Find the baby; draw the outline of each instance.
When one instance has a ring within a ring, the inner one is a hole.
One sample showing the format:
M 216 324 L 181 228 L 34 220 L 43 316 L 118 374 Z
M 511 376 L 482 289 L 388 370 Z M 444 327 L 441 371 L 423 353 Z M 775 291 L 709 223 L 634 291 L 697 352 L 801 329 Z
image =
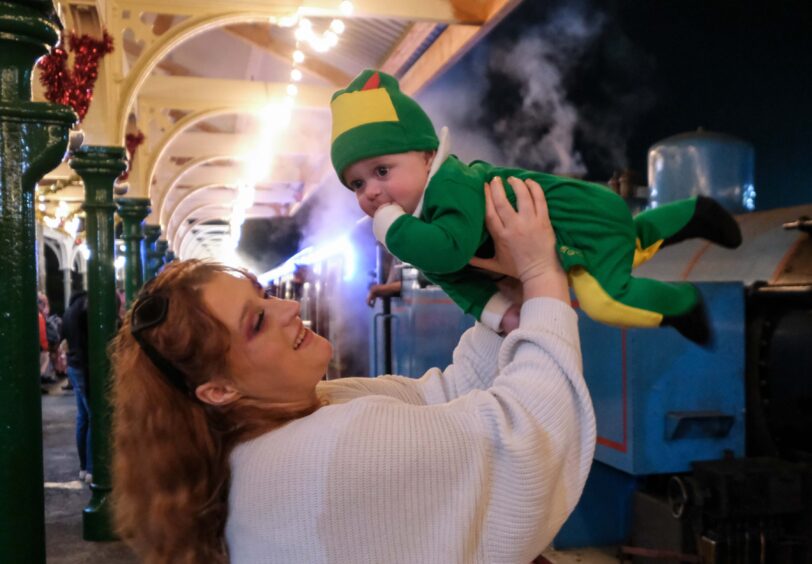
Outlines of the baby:
M 379 71 L 365 70 L 346 88 L 333 94 L 331 108 L 333 118 L 331 159 L 341 182 L 354 192 L 363 211 L 372 218 L 374 235 L 394 256 L 417 267 L 433 282 L 439 285 L 461 308 L 495 331 L 510 331 L 518 322 L 510 300 L 499 292 L 492 273 L 468 265 L 474 257 L 487 258 L 494 254 L 494 243 L 486 229 L 484 184 L 495 178 L 533 180 L 543 187 L 556 237 L 558 253 L 582 311 L 599 322 L 622 327 L 672 326 L 690 340 L 705 345 L 711 336 L 700 296 L 693 284 L 663 282 L 630 276 L 632 268 L 651 258 L 660 248 L 693 237 L 702 237 L 731 249 L 741 244 L 741 234 L 735 219 L 713 200 L 701 196 L 661 206 L 632 217 L 624 200 L 605 186 L 525 169 L 499 167 L 479 160 L 466 165 L 450 152 L 446 127 L 438 138 L 429 118 L 415 101 L 401 92 L 396 78 Z M 511 204 L 515 206 L 515 194 L 505 181 L 504 186 Z

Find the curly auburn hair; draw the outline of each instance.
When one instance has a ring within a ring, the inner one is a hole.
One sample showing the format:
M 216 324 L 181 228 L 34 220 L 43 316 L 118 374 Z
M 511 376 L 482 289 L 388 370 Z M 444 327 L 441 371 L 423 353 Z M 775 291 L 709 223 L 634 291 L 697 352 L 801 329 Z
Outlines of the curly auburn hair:
M 227 458 L 235 445 L 317 410 L 319 404 L 299 412 L 271 410 L 249 400 L 239 400 L 225 407 L 216 407 L 202 403 L 171 384 L 143 351 L 132 335 L 129 314 L 110 347 L 114 375 L 112 388 L 113 418 L 113 513 L 117 531 L 145 563 L 227 563 L 228 557 L 224 537 L 230 472 Z M 148 294 L 159 293 L 168 298 L 169 306 L 165 322 L 141 332 L 141 336 L 184 374 L 191 390 L 215 376 L 228 377 L 228 354 L 232 337 L 229 329 L 208 310 L 202 298 L 202 289 L 217 273 L 230 273 L 257 282 L 251 274 L 211 262 L 192 260 L 172 262 L 150 284 Z

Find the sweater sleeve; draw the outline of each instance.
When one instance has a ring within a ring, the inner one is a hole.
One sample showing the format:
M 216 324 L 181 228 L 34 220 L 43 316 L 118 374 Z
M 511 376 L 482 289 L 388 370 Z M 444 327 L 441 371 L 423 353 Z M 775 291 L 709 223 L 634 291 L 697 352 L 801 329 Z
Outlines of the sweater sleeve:
M 408 404 L 421 405 L 436 403 L 443 403 L 477 389 L 482 390 L 491 386 L 496 376 L 498 353 L 503 341 L 502 337 L 478 323 L 463 334 L 453 353 L 452 362 L 446 369 L 432 368 L 418 379 L 400 376 L 388 375 L 371 378 L 344 378 L 321 382 L 318 389 L 334 401 L 345 401 L 367 395 L 380 395 L 395 398 Z

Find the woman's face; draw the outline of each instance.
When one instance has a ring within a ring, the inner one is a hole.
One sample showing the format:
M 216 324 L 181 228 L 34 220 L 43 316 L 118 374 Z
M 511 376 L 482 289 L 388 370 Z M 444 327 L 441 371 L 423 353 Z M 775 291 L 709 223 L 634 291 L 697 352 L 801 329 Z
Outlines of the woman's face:
M 313 404 L 316 385 L 325 374 L 332 351 L 330 342 L 304 327 L 299 315 L 300 308 L 298 302 L 263 297 L 262 292 L 250 280 L 219 272 L 203 289 L 203 299 L 209 309 L 231 331 L 231 345 L 228 362 L 232 384 L 240 397 L 257 399 L 265 403 L 294 408 Z

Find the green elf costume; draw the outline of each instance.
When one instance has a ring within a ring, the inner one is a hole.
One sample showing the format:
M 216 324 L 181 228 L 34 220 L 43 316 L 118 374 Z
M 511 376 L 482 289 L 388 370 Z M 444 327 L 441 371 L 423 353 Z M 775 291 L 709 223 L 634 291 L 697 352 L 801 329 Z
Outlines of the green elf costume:
M 333 94 L 331 105 L 333 121 L 331 160 L 340 179 L 347 166 L 366 158 L 412 151 L 436 151 L 422 199 L 411 216 L 395 203 L 378 209 L 373 220 L 374 235 L 396 257 L 417 267 L 433 282 L 440 286 L 463 310 L 497 331 L 510 302 L 500 294 L 491 273 L 467 265 L 472 257 L 492 257 L 494 244 L 485 226 L 484 184 L 495 177 L 532 179 L 542 185 L 556 237 L 559 257 L 582 310 L 592 318 L 607 324 L 624 327 L 655 327 L 670 324 L 694 342 L 706 343 L 710 336 L 698 289 L 689 283 L 669 283 L 630 276 L 633 268 L 651 258 L 659 249 L 690 237 L 703 237 L 732 249 L 741 243 L 741 234 L 737 222 L 713 200 L 701 196 L 657 207 L 632 217 L 623 199 L 603 185 L 523 169 L 500 167 L 479 160 L 466 165 L 450 153 L 447 128 L 438 137 L 428 116 L 416 102 L 401 92 L 396 78 L 379 71 L 365 70 L 344 89 Z M 505 181 L 507 196 L 515 208 L 515 194 Z

